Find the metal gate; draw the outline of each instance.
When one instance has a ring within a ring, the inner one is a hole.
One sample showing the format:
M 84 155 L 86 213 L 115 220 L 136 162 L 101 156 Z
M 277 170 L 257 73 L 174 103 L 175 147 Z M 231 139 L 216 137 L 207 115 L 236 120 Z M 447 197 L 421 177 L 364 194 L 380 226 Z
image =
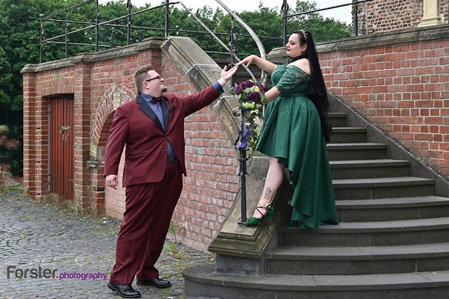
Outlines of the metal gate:
M 74 138 L 73 134 L 74 112 L 74 101 L 72 95 L 65 95 L 50 99 L 50 134 L 49 138 L 50 144 L 49 158 L 50 164 L 50 192 L 58 195 L 61 201 L 74 199 Z

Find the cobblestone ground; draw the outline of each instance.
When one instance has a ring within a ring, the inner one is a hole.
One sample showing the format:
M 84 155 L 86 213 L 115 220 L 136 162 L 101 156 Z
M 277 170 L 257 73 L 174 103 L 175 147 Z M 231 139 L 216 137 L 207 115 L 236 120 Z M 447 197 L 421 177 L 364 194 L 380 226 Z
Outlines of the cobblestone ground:
M 122 298 L 107 288 L 111 268 L 115 260 L 115 244 L 120 222 L 115 219 L 92 216 L 80 216 L 69 209 L 57 208 L 54 204 L 37 203 L 15 191 L 8 190 L 0 194 L 0 299 L 30 299 L 34 298 L 49 299 L 71 298 L 75 299 L 100 298 Z M 183 299 L 188 298 L 183 293 L 184 282 L 181 273 L 184 268 L 198 264 L 209 263 L 214 259 L 212 254 L 194 250 L 188 247 L 167 240 L 157 266 L 162 276 L 170 280 L 173 287 L 166 289 L 159 289 L 132 285 L 142 293 L 142 298 L 164 298 Z

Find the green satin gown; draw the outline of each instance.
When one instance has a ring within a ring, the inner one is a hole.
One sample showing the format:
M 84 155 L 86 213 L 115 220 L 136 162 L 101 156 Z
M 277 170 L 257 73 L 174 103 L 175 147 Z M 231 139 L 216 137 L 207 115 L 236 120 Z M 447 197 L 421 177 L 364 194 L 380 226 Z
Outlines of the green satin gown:
M 277 87 L 281 95 L 267 105 L 264 122 L 261 131 L 256 149 L 265 155 L 278 158 L 278 161 L 289 169 L 291 182 L 294 188 L 294 193 L 291 202 L 293 210 L 289 226 L 297 226 L 301 228 L 316 228 L 322 224 L 338 224 L 339 222 L 337 214 L 329 163 L 325 140 L 321 130 L 321 123 L 317 110 L 312 102 L 307 97 L 309 75 L 296 66 L 278 65 L 272 74 L 271 78 L 273 85 Z

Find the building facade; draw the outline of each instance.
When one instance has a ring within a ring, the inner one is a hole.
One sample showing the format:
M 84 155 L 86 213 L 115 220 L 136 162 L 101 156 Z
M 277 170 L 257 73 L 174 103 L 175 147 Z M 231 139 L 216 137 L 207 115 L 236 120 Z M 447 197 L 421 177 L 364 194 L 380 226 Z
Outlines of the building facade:
M 90 209 L 120 219 L 124 211 L 124 189 L 115 190 L 105 187 L 103 172 L 104 151 L 113 114 L 118 106 L 133 99 L 136 92 L 133 81 L 133 72 L 142 64 L 152 64 L 164 78 L 171 91 L 181 96 L 196 92 L 212 83 L 211 79 L 219 77 L 219 67 L 188 38 L 149 39 L 134 45 L 96 53 L 85 53 L 64 60 L 26 66 L 23 70 L 24 94 L 24 183 L 33 199 L 42 200 L 55 194 L 62 200 L 71 200 L 82 210 Z M 321 64 L 329 92 L 343 101 L 446 179 L 449 175 L 449 30 L 447 23 L 447 0 L 401 1 L 380 0 L 365 3 L 366 34 L 358 37 L 318 45 Z M 188 176 L 184 180 L 185 187 L 174 215 L 172 235 L 176 234 L 177 240 L 197 249 L 205 250 L 219 228 L 238 194 L 239 186 L 238 151 L 232 146 L 238 134 L 238 126 L 231 108 L 236 104 L 229 89 L 225 97 L 186 119 L 186 155 Z M 399 22 L 409 25 L 395 28 L 394 19 L 398 20 L 401 4 L 408 10 L 409 21 Z

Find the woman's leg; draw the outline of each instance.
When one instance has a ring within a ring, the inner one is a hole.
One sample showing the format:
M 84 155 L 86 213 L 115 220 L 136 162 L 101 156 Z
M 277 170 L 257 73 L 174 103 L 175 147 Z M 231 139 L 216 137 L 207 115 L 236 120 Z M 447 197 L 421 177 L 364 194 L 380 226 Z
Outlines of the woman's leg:
M 269 157 L 269 167 L 265 181 L 263 191 L 256 207 L 265 207 L 270 205 L 277 191 L 283 182 L 283 178 L 284 172 L 283 173 L 284 166 L 278 162 L 278 159 L 274 157 Z M 259 209 L 260 212 L 256 209 L 253 214 L 253 218 L 260 218 L 262 217 L 261 213 L 267 213 L 266 209 Z

